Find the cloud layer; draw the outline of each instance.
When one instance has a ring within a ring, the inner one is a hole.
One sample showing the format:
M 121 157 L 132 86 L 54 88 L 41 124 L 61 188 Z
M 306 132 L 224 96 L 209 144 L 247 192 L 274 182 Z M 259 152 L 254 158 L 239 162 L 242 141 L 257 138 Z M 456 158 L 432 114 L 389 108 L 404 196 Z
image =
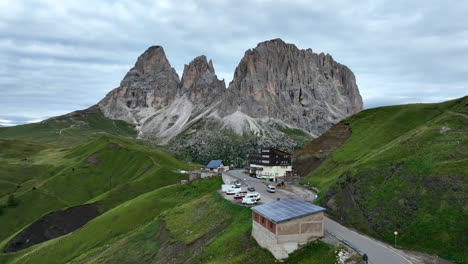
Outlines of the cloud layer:
M 140 54 L 151 45 L 163 45 L 170 61 L 180 75 L 184 65 L 197 56 L 203 54 L 212 59 L 218 76 L 229 82 L 236 66 L 246 50 L 255 47 L 258 42 L 278 37 L 301 48 L 312 48 L 314 52 L 329 53 L 339 62 L 348 66 L 355 74 L 366 108 L 384 105 L 441 101 L 468 95 L 468 21 L 465 17 L 468 12 L 468 1 L 438 1 L 362 0 L 311 1 L 251 0 L 143 1 L 121 0 L 90 1 L 66 0 L 19 1 L 5 0 L 0 2 L 0 119 L 0 125 L 13 125 L 31 122 L 89 107 L 99 101 L 107 92 L 116 87 Z

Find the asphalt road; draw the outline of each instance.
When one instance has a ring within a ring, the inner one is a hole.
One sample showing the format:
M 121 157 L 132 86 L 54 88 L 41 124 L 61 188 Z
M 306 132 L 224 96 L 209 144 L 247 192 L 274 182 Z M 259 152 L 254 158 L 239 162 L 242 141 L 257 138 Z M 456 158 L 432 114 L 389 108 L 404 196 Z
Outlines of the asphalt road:
M 337 222 L 325 217 L 324 222 L 325 232 L 347 242 L 354 248 L 363 253 L 367 254 L 369 258 L 369 263 L 374 264 L 403 264 L 412 263 L 402 255 L 402 253 L 388 245 L 358 233 L 342 225 Z M 230 176 L 243 182 L 242 187 L 241 185 L 242 190 L 246 190 L 248 186 L 253 186 L 261 195 L 261 203 L 266 203 L 274 201 L 280 198 L 294 197 L 293 193 L 283 191 L 278 189 L 276 193 L 270 193 L 266 191 L 266 187 L 269 182 L 268 181 L 254 178 L 245 173 L 241 170 L 232 170 L 227 173 Z

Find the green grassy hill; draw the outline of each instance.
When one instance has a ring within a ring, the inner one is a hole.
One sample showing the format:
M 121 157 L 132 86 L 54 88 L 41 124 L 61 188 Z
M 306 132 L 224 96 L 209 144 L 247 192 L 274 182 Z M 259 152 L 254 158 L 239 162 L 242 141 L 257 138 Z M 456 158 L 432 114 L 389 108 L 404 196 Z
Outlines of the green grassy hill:
M 200 165 L 181 162 L 163 152 L 149 147 L 142 142 L 131 138 L 132 128 L 120 123 L 103 118 L 99 113 L 79 113 L 53 118 L 41 123 L 7 128 L 0 132 L 0 263 L 194 263 L 272 263 L 276 261 L 268 250 L 260 248 L 250 234 L 252 225 L 250 208 L 235 205 L 225 200 L 216 192 L 222 183 L 220 178 L 194 181 L 183 186 L 178 183 L 188 175 L 176 173 L 178 169 L 187 170 L 196 168 Z M 3 253 L 8 242 L 37 220 L 51 212 L 89 203 L 96 205 L 101 214 L 77 230 L 57 238 L 49 240 L 15 252 Z M 293 254 L 285 263 L 335 263 L 337 249 L 321 242 L 314 242 Z M 78 127 L 70 127 L 80 119 L 89 124 Z M 61 118 L 65 118 L 64 123 L 58 122 Z M 122 129 L 113 130 L 120 124 Z M 14 195 L 14 204 L 9 202 Z M 57 134 L 63 128 L 67 130 Z
M 393 231 L 399 231 L 398 242 L 400 247 L 433 253 L 459 263 L 468 263 L 467 243 L 468 217 L 467 196 L 468 166 L 468 97 L 437 104 L 422 104 L 391 106 L 365 110 L 342 121 L 352 129 L 352 136 L 302 181 L 320 189 L 320 202 L 329 208 L 329 212 L 341 221 L 364 232 L 393 244 Z
M 136 132 L 133 126 L 123 121 L 107 119 L 98 108 L 94 106 L 88 109 L 74 112 L 61 116 L 52 118 L 36 123 L 29 124 L 11 127 L 0 127 L 0 138 L 7 139 L 12 139 L 29 140 L 53 144 L 57 146 L 70 146 L 85 142 L 99 137 L 103 135 L 116 135 L 129 138 L 136 138 Z
M 172 185 L 148 192 L 126 202 L 108 211 L 90 222 L 82 228 L 65 236 L 42 243 L 21 251 L 0 255 L 1 263 L 126 263 L 274 263 L 276 259 L 267 251 L 259 247 L 251 237 L 251 212 L 249 208 L 237 206 L 225 200 L 215 192 L 221 183 L 220 177 L 207 180 L 198 180 L 185 185 Z M 335 248 L 320 242 L 313 242 L 292 255 L 283 263 L 302 263 L 319 264 L 335 263 L 336 255 Z
M 2 187 L 0 195 L 0 204 L 7 204 L 9 196 L 14 195 L 17 202 L 17 206 L 4 206 L 0 218 L 0 242 L 48 212 L 81 204 L 99 201 L 99 207 L 101 211 L 106 211 L 121 203 L 133 198 L 143 193 L 168 185 L 176 183 L 188 176 L 175 172 L 179 169 L 191 169 L 191 165 L 184 164 L 161 152 L 138 144 L 131 140 L 110 136 L 102 136 L 98 139 L 70 148 L 58 148 L 54 146 L 26 141 L 14 140 L 0 140 L 0 183 Z

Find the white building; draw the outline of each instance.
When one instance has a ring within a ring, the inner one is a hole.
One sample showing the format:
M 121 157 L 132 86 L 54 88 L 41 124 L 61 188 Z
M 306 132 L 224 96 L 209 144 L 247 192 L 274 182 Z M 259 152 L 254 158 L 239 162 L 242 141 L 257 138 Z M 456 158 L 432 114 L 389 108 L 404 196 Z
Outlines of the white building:
M 282 177 L 290 175 L 292 172 L 291 154 L 277 149 L 271 148 L 262 148 L 260 153 L 255 153 L 250 155 L 250 167 L 247 168 L 248 172 L 249 173 L 262 178 L 276 179 L 278 177 Z

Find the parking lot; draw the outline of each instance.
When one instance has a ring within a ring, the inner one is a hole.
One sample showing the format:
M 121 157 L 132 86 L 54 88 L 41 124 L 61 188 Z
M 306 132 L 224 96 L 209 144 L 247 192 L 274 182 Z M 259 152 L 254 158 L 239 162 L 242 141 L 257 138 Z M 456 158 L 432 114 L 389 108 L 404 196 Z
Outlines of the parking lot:
M 267 192 L 267 185 L 270 184 L 276 187 L 276 183 L 263 179 L 259 179 L 251 177 L 242 170 L 231 170 L 224 173 L 235 180 L 239 180 L 242 184 L 241 187 L 242 191 L 247 191 L 247 188 L 251 186 L 254 187 L 256 192 L 260 193 L 262 199 L 256 204 L 262 204 L 271 202 L 277 200 L 278 198 L 281 199 L 292 197 L 300 198 L 306 200 L 313 201 L 314 193 L 310 191 L 305 190 L 301 188 L 293 186 L 277 187 L 275 193 Z M 237 204 L 241 205 L 241 200 L 235 200 L 233 195 L 227 195 L 223 193 L 223 196 L 227 199 Z

